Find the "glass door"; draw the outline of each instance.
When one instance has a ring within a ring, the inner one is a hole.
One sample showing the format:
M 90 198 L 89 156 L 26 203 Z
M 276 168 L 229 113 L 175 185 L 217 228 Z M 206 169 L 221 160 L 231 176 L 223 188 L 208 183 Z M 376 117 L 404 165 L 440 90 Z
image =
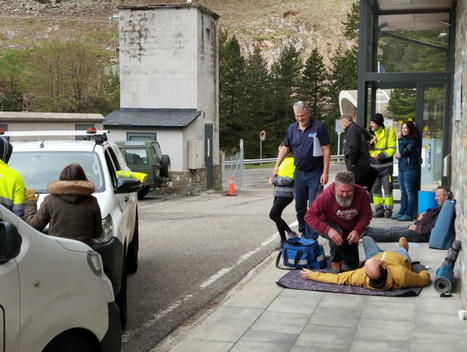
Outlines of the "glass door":
M 444 84 L 423 84 L 423 93 L 421 97 L 424 101 L 420 106 L 422 107 L 421 120 L 416 126 L 421 126 L 422 144 L 422 150 L 421 154 L 422 159 L 421 170 L 421 190 L 432 191 L 438 186 L 442 184 L 443 168 L 443 160 L 444 118 L 446 109 L 445 100 L 446 89 Z

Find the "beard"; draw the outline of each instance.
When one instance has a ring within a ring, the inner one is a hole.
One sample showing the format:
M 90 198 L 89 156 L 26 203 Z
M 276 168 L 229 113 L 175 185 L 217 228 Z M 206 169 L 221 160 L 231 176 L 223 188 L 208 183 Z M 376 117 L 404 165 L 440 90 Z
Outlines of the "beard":
M 337 192 L 335 195 L 336 202 L 337 202 L 339 206 L 347 208 L 351 206 L 353 199 L 353 194 L 352 196 L 348 198 L 344 198 L 337 195 Z

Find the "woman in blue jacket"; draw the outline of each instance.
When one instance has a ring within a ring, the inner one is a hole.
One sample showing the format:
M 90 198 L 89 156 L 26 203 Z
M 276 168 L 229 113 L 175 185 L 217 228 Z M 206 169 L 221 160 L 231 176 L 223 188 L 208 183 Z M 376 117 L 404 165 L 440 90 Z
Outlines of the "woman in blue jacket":
M 399 213 L 393 216 L 393 219 L 397 219 L 400 221 L 412 221 L 418 184 L 420 168 L 420 159 L 421 143 L 420 136 L 413 122 L 411 121 L 407 121 L 401 125 L 401 131 L 398 135 L 398 147 L 399 151 L 395 155 L 398 160 L 399 170 L 399 175 L 398 173 L 401 196 L 401 205 Z
M 294 200 L 294 172 L 295 168 L 294 163 L 294 158 L 289 153 L 280 164 L 276 177 L 269 179 L 269 184 L 274 185 L 274 202 L 269 215 L 271 220 L 275 221 L 281 240 L 281 248 L 288 236 L 296 235 L 282 218 L 282 211 Z M 279 149 L 283 147 L 283 143 L 280 144 Z

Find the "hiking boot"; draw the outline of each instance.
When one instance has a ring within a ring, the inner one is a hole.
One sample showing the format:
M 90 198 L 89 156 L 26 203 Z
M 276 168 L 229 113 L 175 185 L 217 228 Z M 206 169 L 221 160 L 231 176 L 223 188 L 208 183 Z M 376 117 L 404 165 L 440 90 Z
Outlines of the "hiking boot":
M 398 243 L 399 247 L 402 247 L 406 249 L 407 252 L 409 247 L 407 239 L 404 237 L 400 237 Z
M 410 216 L 408 215 L 404 215 L 400 217 L 399 216 L 398 221 L 411 221 L 414 219 Z
M 333 273 L 336 274 L 340 273 L 341 272 L 342 262 L 343 261 L 333 262 L 335 261 L 331 262 L 332 270 Z
M 387 208 L 384 212 L 385 219 L 386 218 L 391 218 L 392 216 L 392 210 L 388 209 Z
M 384 217 L 384 211 L 383 209 L 379 209 L 377 210 L 373 213 L 373 217 L 376 218 L 380 218 Z

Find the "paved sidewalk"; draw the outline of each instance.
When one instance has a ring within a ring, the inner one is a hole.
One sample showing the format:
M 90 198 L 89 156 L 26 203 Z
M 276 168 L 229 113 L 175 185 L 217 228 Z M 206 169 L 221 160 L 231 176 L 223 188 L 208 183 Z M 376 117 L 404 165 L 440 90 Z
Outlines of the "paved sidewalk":
M 423 289 L 419 297 L 389 297 L 342 294 L 284 289 L 274 283 L 287 272 L 274 267 L 276 252 L 232 290 L 226 299 L 208 318 L 197 324 L 187 333 L 182 334 L 182 341 L 171 350 L 175 352 L 221 352 L 226 351 L 237 352 L 258 351 L 273 352 L 336 351 L 377 352 L 386 351 L 467 351 L 467 321 L 459 321 L 457 311 L 463 309 L 457 288 L 451 298 L 441 298 L 434 288 L 432 283 Z M 411 244 L 409 251 L 412 259 L 430 267 L 429 271 L 433 281 L 437 269 L 446 255 L 446 251 L 429 249 L 427 243 Z M 371 226 L 396 226 L 408 224 L 388 219 L 374 219 Z M 382 249 L 397 249 L 397 243 L 378 243 Z M 363 251 L 360 243 L 360 257 Z

